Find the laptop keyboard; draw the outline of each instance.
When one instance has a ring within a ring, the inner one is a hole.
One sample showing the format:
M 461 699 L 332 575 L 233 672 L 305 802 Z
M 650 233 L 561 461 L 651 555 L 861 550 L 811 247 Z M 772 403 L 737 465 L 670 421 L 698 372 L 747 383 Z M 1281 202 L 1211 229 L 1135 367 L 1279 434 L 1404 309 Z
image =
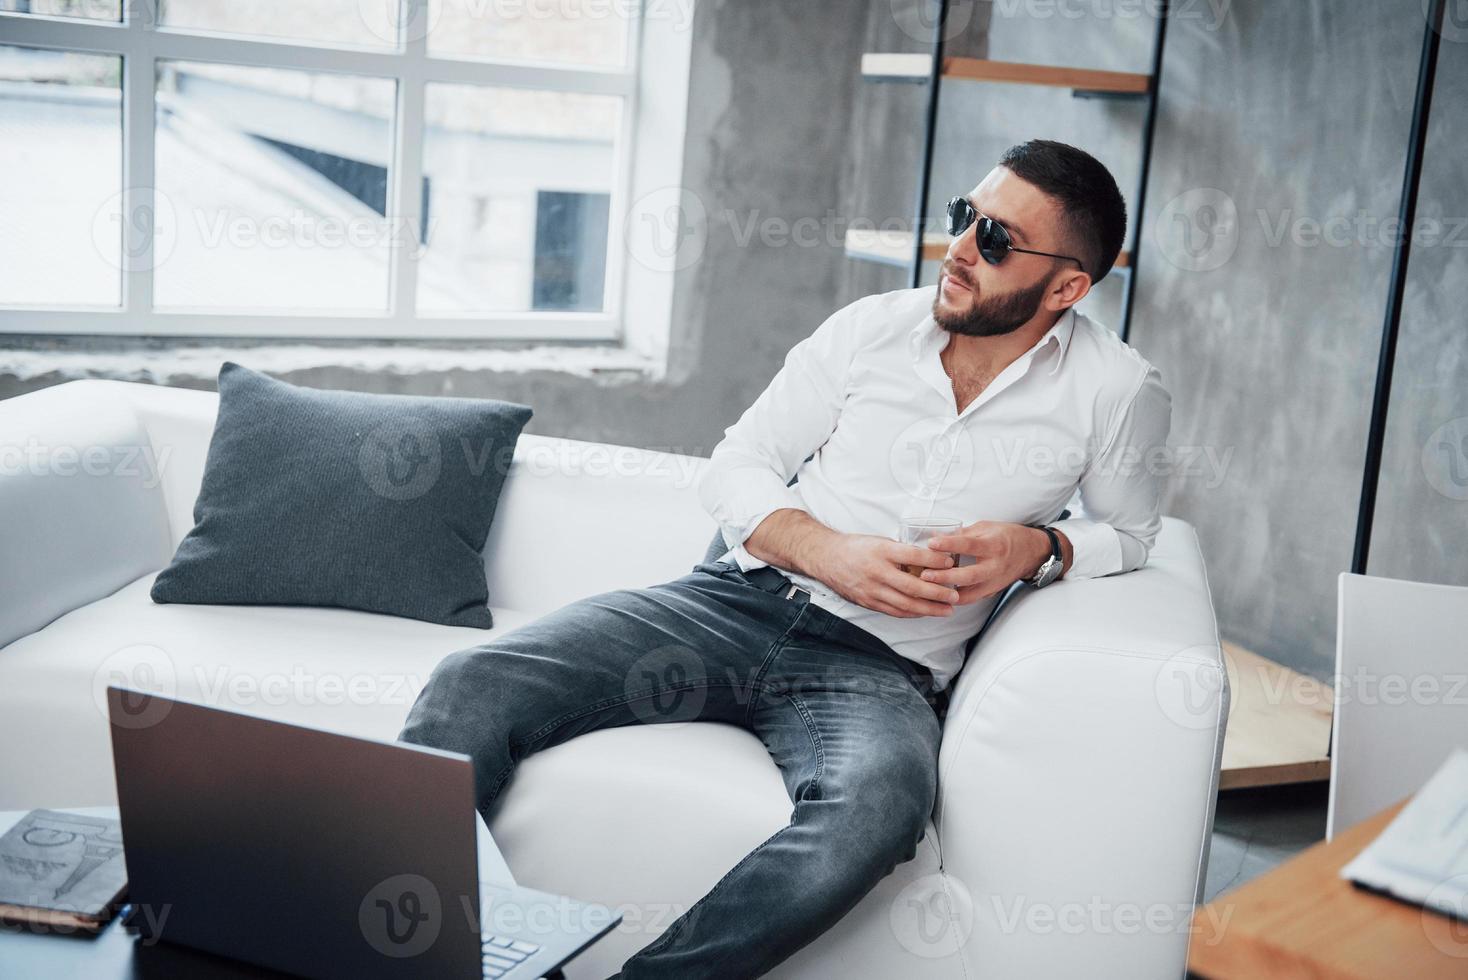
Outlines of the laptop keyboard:
M 498 978 L 504 976 L 533 954 L 539 951 L 541 947 L 536 944 L 513 940 L 503 937 L 485 935 L 482 943 L 483 965 L 483 977 L 488 978 Z

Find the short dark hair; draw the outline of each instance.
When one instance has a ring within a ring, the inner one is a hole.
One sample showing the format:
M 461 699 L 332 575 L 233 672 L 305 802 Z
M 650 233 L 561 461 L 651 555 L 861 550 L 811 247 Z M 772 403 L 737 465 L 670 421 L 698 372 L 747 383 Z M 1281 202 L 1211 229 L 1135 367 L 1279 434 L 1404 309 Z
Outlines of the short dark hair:
M 1073 146 L 1051 140 L 1032 140 L 1012 147 L 1002 155 L 999 164 L 1057 201 L 1060 207 L 1064 224 L 1086 272 L 1097 282 L 1105 277 L 1113 266 L 1124 242 L 1127 226 L 1126 204 L 1111 173 L 1093 156 Z

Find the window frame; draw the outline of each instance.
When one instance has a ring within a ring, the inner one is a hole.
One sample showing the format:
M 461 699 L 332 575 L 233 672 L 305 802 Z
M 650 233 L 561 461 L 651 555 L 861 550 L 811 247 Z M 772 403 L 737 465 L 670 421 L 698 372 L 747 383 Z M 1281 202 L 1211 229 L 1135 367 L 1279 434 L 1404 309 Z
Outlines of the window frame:
M 140 222 L 124 222 L 120 307 L 48 307 L 0 304 L 0 334 L 113 335 L 224 339 L 228 337 L 353 340 L 493 340 L 540 343 L 614 341 L 651 356 L 664 349 L 671 318 L 673 271 L 631 260 L 623 231 L 639 200 L 680 182 L 692 31 L 667 19 L 648 18 L 641 2 L 629 24 L 626 56 L 622 67 L 587 67 L 429 56 L 427 35 L 402 37 L 397 48 L 372 49 L 212 33 L 160 25 L 157 0 L 123 0 L 123 22 L 0 12 L 0 44 L 122 57 L 123 214 L 146 213 L 153 203 L 157 65 L 163 61 L 186 61 L 369 76 L 397 82 L 387 222 L 392 229 L 419 229 L 422 220 L 421 193 L 426 86 L 437 82 L 618 96 L 623 99 L 610 204 L 604 310 L 597 313 L 519 311 L 422 315 L 416 312 L 418 237 L 390 247 L 388 308 L 382 313 L 255 313 L 194 309 L 153 308 L 153 242 Z

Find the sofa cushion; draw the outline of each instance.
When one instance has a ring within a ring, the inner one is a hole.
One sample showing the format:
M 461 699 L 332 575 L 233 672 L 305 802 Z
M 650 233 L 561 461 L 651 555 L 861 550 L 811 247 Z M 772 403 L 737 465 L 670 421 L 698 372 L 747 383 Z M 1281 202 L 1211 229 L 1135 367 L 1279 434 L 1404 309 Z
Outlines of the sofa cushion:
M 113 801 L 112 762 L 105 710 L 106 686 L 120 684 L 216 706 L 371 738 L 393 739 L 436 663 L 453 651 L 486 642 L 486 631 L 340 609 L 280 606 L 158 605 L 149 600 L 150 574 L 107 597 L 76 610 L 0 650 L 0 713 L 7 733 L 0 746 L 0 809 L 100 804 Z M 496 608 L 496 630 L 511 630 L 534 618 L 531 614 Z
M 382 395 L 300 388 L 227 362 L 219 375 L 220 405 L 194 514 L 195 524 L 154 586 L 152 597 L 156 602 L 333 606 L 402 616 L 446 625 L 490 627 L 493 622 L 481 555 L 519 434 L 532 415 L 528 407 L 490 400 Z

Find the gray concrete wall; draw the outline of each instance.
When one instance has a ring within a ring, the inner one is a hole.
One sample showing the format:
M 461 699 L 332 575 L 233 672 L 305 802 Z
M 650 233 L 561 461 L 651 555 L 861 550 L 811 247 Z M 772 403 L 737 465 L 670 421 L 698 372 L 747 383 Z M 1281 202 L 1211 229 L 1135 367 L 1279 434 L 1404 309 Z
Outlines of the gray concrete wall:
M 1159 367 L 1174 396 L 1173 445 L 1208 448 L 1229 461 L 1222 479 L 1174 475 L 1164 507 L 1198 526 L 1223 633 L 1252 650 L 1321 678 L 1333 670 L 1337 574 L 1349 567 L 1379 336 L 1392 252 L 1350 228 L 1328 235 L 1311 222 L 1352 221 L 1360 212 L 1375 225 L 1396 215 L 1424 20 L 1418 1 L 1237 0 L 1216 30 L 1199 21 L 1178 20 L 1170 26 L 1131 340 Z M 1411 366 L 1402 372 L 1404 386 L 1414 386 Z
M 1418 232 L 1410 264 L 1386 433 L 1383 465 L 1367 572 L 1373 575 L 1468 586 L 1468 156 L 1463 145 L 1468 113 L 1468 24 L 1444 34 L 1420 190 Z

